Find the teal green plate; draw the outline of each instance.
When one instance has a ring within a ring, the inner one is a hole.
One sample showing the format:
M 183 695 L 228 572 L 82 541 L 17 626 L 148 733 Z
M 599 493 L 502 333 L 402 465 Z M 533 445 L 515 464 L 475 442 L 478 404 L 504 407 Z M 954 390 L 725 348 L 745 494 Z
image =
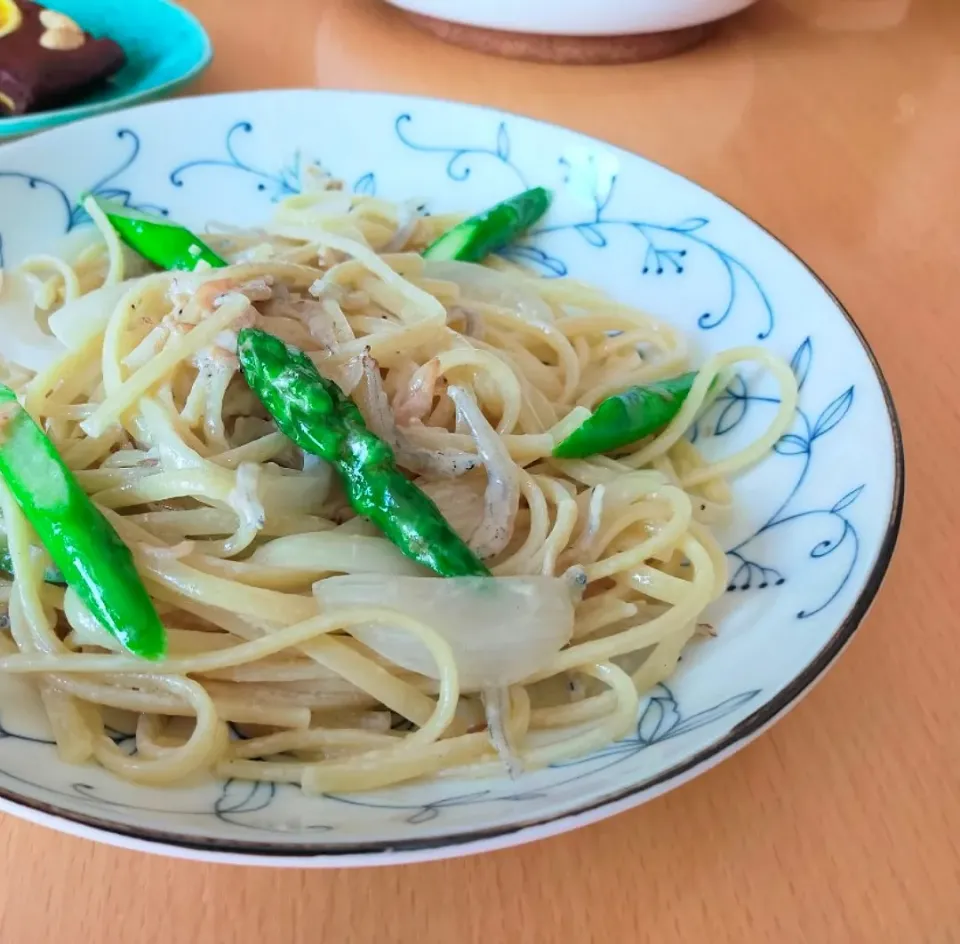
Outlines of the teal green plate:
M 122 46 L 127 56 L 125 67 L 103 86 L 72 106 L 20 116 L 0 118 L 0 139 L 19 136 L 156 98 L 170 93 L 198 76 L 211 63 L 212 49 L 209 38 L 199 21 L 190 13 L 166 0 L 46 0 L 45 5 L 71 16 L 86 30 L 96 36 L 112 38 Z

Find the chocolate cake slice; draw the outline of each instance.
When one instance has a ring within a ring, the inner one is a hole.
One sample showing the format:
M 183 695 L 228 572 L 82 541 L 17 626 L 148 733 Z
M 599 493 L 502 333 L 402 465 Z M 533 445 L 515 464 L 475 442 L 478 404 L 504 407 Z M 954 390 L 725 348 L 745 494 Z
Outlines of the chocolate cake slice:
M 126 60 L 123 50 L 114 40 L 94 38 L 69 17 L 28 0 L 0 0 L 0 117 L 34 112 L 75 102 L 94 87 L 121 69 Z

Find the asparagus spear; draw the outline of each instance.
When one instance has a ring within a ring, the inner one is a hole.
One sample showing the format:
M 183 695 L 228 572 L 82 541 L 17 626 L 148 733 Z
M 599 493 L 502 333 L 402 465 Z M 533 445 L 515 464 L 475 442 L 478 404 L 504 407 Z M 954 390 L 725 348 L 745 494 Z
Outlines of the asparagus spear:
M 368 430 L 359 409 L 334 383 L 322 377 L 306 354 L 261 330 L 248 328 L 239 333 L 238 353 L 245 380 L 275 420 L 280 430 L 301 448 L 330 462 L 338 471 L 353 509 L 373 522 L 407 556 L 444 576 L 490 576 L 487 568 L 452 529 L 431 499 L 401 473 L 396 465 L 392 448 Z
M 193 270 L 199 262 L 205 262 L 215 269 L 229 264 L 198 237 L 184 227 L 160 217 L 142 212 L 115 202 L 92 197 L 95 204 L 104 214 L 123 241 L 137 253 L 164 270 Z
M 160 659 L 166 652 L 166 632 L 133 563 L 132 554 L 80 486 L 51 443 L 7 387 L 0 385 L 0 475 L 68 584 L 106 630 L 116 637 L 131 653 L 147 659 Z
M 553 455 L 558 458 L 583 458 L 623 447 L 662 430 L 679 412 L 697 376 L 697 372 L 689 372 L 676 377 L 642 386 L 631 387 L 602 401 L 587 420 L 572 433 L 554 447 Z
M 444 233 L 423 251 L 422 256 L 430 259 L 478 262 L 512 242 L 542 217 L 549 207 L 552 197 L 551 191 L 538 186 L 500 203 L 478 215 L 471 217 Z
M 423 251 L 424 258 L 478 262 L 512 242 L 544 215 L 550 204 L 553 194 L 544 188 L 538 187 L 526 191 L 460 223 L 442 235 Z M 193 270 L 201 260 L 215 268 L 227 266 L 226 262 L 197 236 L 179 224 L 111 201 L 91 197 L 124 242 L 143 257 L 165 270 Z

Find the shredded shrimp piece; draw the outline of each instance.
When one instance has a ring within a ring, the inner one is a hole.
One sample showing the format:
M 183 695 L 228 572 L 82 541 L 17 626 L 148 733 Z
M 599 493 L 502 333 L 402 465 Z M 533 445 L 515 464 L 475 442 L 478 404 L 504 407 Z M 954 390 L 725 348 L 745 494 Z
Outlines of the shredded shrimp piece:
M 501 552 L 509 543 L 512 536 L 519 506 L 520 488 L 518 471 L 502 440 L 487 420 L 478 404 L 465 390 L 450 385 L 448 393 L 456 408 L 458 425 L 462 423 L 470 432 L 477 444 L 478 455 L 487 469 L 488 482 L 485 497 L 485 511 L 483 520 L 470 541 L 470 545 L 481 558 L 490 558 Z
M 476 467 L 478 460 L 475 456 L 454 450 L 444 451 L 420 448 L 411 444 L 397 425 L 386 394 L 378 365 L 367 349 L 358 358 L 362 366 L 363 376 L 361 382 L 355 388 L 355 399 L 370 430 L 390 445 L 394 451 L 399 465 L 417 474 L 430 474 L 445 477 L 456 477 Z
M 236 512 L 241 521 L 250 525 L 259 530 L 264 527 L 266 516 L 259 494 L 260 464 L 244 462 L 238 467 L 236 477 L 236 484 L 228 497 L 228 502 Z
M 594 539 L 599 532 L 602 523 L 603 507 L 606 489 L 602 483 L 593 488 L 589 502 L 587 522 L 583 531 L 572 550 L 570 557 L 577 560 L 586 560 L 591 545 Z M 588 561 L 593 562 L 594 557 L 590 555 Z
M 508 687 L 502 686 L 483 690 L 482 694 L 487 723 L 488 735 L 499 757 L 504 764 L 511 779 L 515 779 L 524 771 L 521 760 L 513 748 L 505 720 L 509 711 L 510 697 Z
M 416 421 L 422 421 L 432 408 L 437 382 L 440 376 L 440 363 L 438 358 L 432 358 L 415 371 L 406 388 L 399 390 L 393 401 L 394 419 L 399 426 L 407 426 Z
M 251 303 L 271 300 L 273 293 L 273 279 L 270 275 L 244 281 L 228 277 L 203 281 L 198 284 L 195 277 L 186 275 L 174 279 L 169 288 L 167 294 L 174 307 L 175 314 L 181 318 L 186 314 L 187 304 L 191 299 L 195 300 L 201 313 L 208 313 L 220 305 L 228 294 L 236 293 L 243 294 Z

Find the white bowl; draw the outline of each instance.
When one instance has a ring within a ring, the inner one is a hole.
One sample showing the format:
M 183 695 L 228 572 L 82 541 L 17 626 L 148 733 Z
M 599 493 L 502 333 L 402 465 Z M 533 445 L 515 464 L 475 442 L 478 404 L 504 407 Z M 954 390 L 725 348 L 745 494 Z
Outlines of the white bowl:
M 390 4 L 411 12 L 465 25 L 505 31 L 549 35 L 592 36 L 613 36 L 651 33 L 675 30 L 718 20 L 750 6 L 755 0 L 592 0 L 588 3 L 580 0 L 469 0 L 385 0 Z
M 902 500 L 902 449 L 889 393 L 867 348 L 845 311 L 814 274 L 771 235 L 715 196 L 649 161 L 569 130 L 498 112 L 427 99 L 326 91 L 279 91 L 176 100 L 74 124 L 0 149 L 0 251 L 9 265 L 86 224 L 75 202 L 87 190 L 163 210 L 194 228 L 214 219 L 252 225 L 270 212 L 272 201 L 298 191 L 303 162 L 318 161 L 359 190 L 395 198 L 428 197 L 431 210 L 477 210 L 536 182 L 556 189 L 551 217 L 511 254 L 550 275 L 567 274 L 590 280 L 670 321 L 687 333 L 696 356 L 742 344 L 761 343 L 789 359 L 802 386 L 794 427 L 767 460 L 734 483 L 738 515 L 721 537 L 729 551 L 730 591 L 708 616 L 720 635 L 689 647 L 677 674 L 643 699 L 635 734 L 586 758 L 510 780 L 441 780 L 359 795 L 306 798 L 294 786 L 208 780 L 170 791 L 121 783 L 100 767 L 71 767 L 59 761 L 42 714 L 21 684 L 0 677 L 0 809 L 68 831 L 134 848 L 222 861 L 301 865 L 337 865 L 435 858 L 515 844 L 570 829 L 642 802 L 688 779 L 745 744 L 797 701 L 846 644 L 877 591 L 895 543 Z M 766 425 L 771 401 L 754 378 L 738 376 L 699 427 L 721 449 Z

